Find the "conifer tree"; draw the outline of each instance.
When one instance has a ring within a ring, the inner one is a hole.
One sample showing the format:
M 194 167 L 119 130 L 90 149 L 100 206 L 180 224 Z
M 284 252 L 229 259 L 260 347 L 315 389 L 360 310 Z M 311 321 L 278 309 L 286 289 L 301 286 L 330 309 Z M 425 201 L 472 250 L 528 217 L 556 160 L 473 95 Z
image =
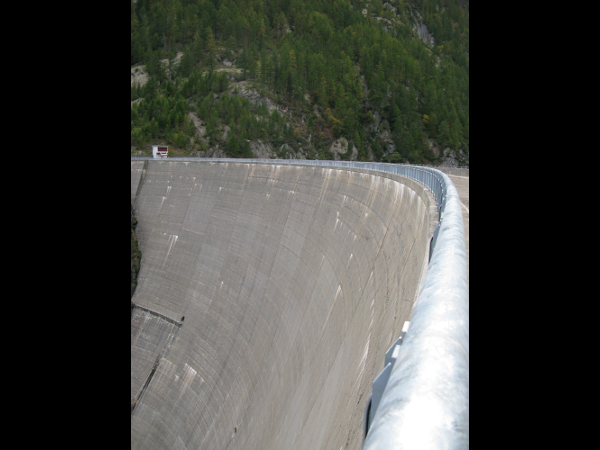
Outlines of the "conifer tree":
M 242 21 L 242 25 L 243 35 L 245 39 L 245 44 L 247 48 L 250 44 L 251 30 L 250 25 L 246 17 L 244 17 Z
M 211 61 L 211 67 L 214 56 L 215 44 L 215 42 L 214 36 L 211 27 L 208 27 L 206 31 L 206 35 L 205 50 L 208 52 L 210 61 Z
M 217 41 L 226 42 L 224 56 L 245 72 L 243 76 L 269 88 L 272 102 L 278 96 L 295 109 L 304 108 L 304 129 L 323 157 L 330 144 L 327 135 L 316 137 L 313 133 L 323 125 L 316 115 L 331 107 L 327 126 L 335 135 L 353 139 L 359 150 L 359 159 L 367 158 L 368 141 L 362 128 L 372 123 L 373 114 L 378 112 L 382 124 L 389 124 L 399 157 L 413 161 L 433 159 L 427 142 L 432 139 L 435 146 L 469 150 L 469 83 L 468 7 L 456 0 L 424 0 L 410 3 L 395 1 L 396 13 L 381 7 L 381 0 L 371 2 L 370 10 L 398 18 L 403 23 L 385 31 L 380 23 L 352 9 L 345 0 L 333 2 L 299 2 L 295 0 L 271 3 L 222 0 L 195 2 L 176 0 L 140 0 L 131 5 L 131 64 L 143 63 L 150 80 L 143 88 L 131 87 L 131 101 L 144 96 L 143 102 L 132 105 L 131 140 L 139 143 L 164 138 L 186 147 L 195 131 L 187 117 L 186 101 L 195 104 L 198 116 L 207 124 L 213 144 L 220 141 L 219 127 L 233 118 L 238 130 L 239 154 L 245 153 L 245 139 L 269 138 L 273 143 L 285 140 L 293 146 L 293 129 L 274 116 L 268 124 L 264 119 L 266 106 L 225 100 L 213 101 L 213 94 L 226 91 L 229 81 L 224 74 L 215 72 Z M 436 41 L 430 50 L 414 35 L 405 11 L 413 15 L 418 10 Z M 179 50 L 184 52 L 178 69 L 169 71 L 167 77 L 159 61 L 167 57 L 173 70 L 173 59 Z M 382 153 L 389 143 L 377 129 L 373 131 L 380 139 L 376 146 Z M 221 115 L 211 120 L 214 109 Z M 393 154 L 385 157 L 391 161 L 396 158 Z M 240 44 L 245 49 L 238 55 Z

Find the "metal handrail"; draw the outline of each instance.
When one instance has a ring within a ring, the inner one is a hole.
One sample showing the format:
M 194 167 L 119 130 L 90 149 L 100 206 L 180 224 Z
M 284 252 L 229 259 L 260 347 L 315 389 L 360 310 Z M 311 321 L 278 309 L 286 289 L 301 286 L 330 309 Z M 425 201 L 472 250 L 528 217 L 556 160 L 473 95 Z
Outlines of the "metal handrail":
M 432 239 L 428 269 L 410 320 L 410 329 L 402 343 L 363 446 L 363 450 L 404 449 L 463 449 L 469 447 L 469 294 L 465 243 L 461 204 L 455 186 L 447 175 L 437 169 L 412 165 L 342 161 L 272 159 L 247 159 L 176 157 L 161 160 L 150 157 L 131 157 L 131 160 L 227 162 L 232 163 L 293 164 L 356 168 L 382 171 L 409 177 L 427 186 L 433 194 L 438 205 L 439 221 Z

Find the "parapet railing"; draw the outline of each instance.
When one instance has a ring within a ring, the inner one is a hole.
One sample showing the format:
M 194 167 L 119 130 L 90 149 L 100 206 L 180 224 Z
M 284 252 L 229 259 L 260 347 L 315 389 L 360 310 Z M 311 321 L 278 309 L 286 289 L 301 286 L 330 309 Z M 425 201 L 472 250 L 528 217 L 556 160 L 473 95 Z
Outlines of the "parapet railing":
M 195 161 L 210 162 L 315 165 L 367 169 L 387 172 L 408 177 L 422 183 L 432 191 L 438 205 L 439 221 L 432 238 L 428 269 L 410 319 L 410 327 L 390 350 L 394 355 L 386 358 L 386 374 L 387 382 L 368 427 L 363 450 L 404 449 L 463 449 L 469 446 L 469 296 L 465 242 L 461 205 L 455 186 L 447 175 L 436 169 L 410 165 L 345 161 L 271 159 L 247 159 L 176 157 L 158 160 L 151 157 L 131 157 L 131 160 L 151 160 L 164 162 Z

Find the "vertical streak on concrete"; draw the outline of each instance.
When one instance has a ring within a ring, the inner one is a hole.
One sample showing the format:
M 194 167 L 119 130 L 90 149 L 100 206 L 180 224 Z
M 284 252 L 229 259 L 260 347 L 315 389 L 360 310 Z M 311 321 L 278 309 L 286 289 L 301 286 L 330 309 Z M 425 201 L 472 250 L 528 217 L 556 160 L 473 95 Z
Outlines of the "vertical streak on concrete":
M 143 164 L 140 165 L 141 161 L 131 161 L 132 171 L 132 195 L 131 202 L 134 209 L 141 187 L 143 184 L 147 169 L 147 165 L 148 161 L 143 161 Z M 135 195 L 134 192 L 134 187 L 135 189 Z

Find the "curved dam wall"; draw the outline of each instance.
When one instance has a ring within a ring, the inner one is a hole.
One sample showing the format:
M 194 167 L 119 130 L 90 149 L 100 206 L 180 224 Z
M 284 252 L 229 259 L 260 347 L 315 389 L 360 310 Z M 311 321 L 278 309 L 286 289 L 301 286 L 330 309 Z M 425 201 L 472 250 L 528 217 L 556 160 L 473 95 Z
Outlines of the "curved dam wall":
M 131 380 L 131 449 L 362 449 L 362 421 L 373 380 L 382 369 L 385 352 L 400 334 L 404 320 L 409 320 L 427 265 L 430 240 L 437 221 L 437 207 L 431 192 L 415 181 L 402 176 L 366 170 L 264 164 L 153 161 L 132 161 L 132 201 L 139 222 L 136 231 L 143 256 L 137 287 L 132 301 L 137 305 L 132 315 Z

